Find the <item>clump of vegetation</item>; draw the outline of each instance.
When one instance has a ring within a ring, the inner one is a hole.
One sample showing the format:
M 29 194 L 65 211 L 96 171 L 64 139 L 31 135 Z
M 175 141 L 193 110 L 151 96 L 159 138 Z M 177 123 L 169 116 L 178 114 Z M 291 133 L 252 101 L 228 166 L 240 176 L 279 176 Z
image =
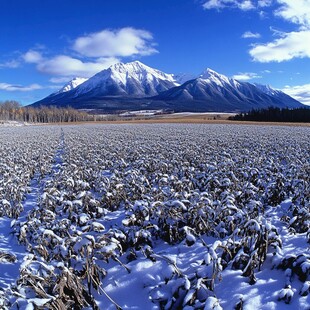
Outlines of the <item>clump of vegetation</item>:
M 63 123 L 85 121 L 93 121 L 98 118 L 85 112 L 79 111 L 70 107 L 63 107 L 49 106 L 51 107 L 44 106 L 33 108 L 35 107 L 27 107 L 21 106 L 18 102 L 14 101 L 7 101 L 3 102 L 0 102 L 0 125 L 2 121 L 15 121 L 33 123 Z
M 292 109 L 284 108 L 270 107 L 266 109 L 253 109 L 248 112 L 238 114 L 234 116 L 229 117 L 230 120 L 245 121 L 271 122 L 290 122 L 294 123 L 298 122 L 303 123 L 310 123 L 310 109 L 305 107 L 306 108 L 298 108 Z

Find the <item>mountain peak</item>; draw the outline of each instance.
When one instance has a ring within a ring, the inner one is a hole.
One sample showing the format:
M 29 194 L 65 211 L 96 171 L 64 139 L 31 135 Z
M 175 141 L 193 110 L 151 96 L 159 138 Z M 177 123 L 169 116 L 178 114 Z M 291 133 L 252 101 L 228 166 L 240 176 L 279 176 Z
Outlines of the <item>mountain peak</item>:
M 117 63 L 115 64 L 108 68 L 108 69 L 115 70 L 120 72 L 131 71 L 158 71 L 158 70 L 151 68 L 139 61 L 132 61 L 134 62 L 122 63 L 123 62 Z
M 59 90 L 55 93 L 53 94 L 58 94 L 70 91 L 71 90 L 76 88 L 77 87 L 81 84 L 88 80 L 87 78 L 77 77 L 75 77 L 67 83 Z
M 212 69 L 208 68 L 206 68 L 200 75 L 199 77 L 203 79 L 207 79 L 214 78 L 221 79 L 226 78 L 227 80 L 227 77 L 223 75 L 218 73 Z
M 142 67 L 149 67 L 147 66 L 143 63 L 137 60 L 135 60 L 135 61 L 127 63 L 128 64 L 130 64 Z
M 156 80 L 168 81 L 175 84 L 174 74 L 168 74 L 156 69 L 150 67 L 146 65 L 139 61 L 132 61 L 134 62 L 122 63 L 118 63 L 111 66 L 108 70 L 112 73 L 112 77 L 116 80 L 120 81 L 125 85 L 127 84 L 128 78 L 137 80 L 141 82 L 152 83 Z
M 125 63 L 121 62 L 117 63 L 111 66 L 110 68 L 116 68 L 114 69 L 123 68 L 133 67 L 140 68 L 144 68 L 148 67 L 139 61 L 134 61 L 132 62 Z
M 211 75 L 218 75 L 218 73 L 214 70 L 210 68 L 206 68 L 203 73 Z
M 227 77 L 224 75 L 220 74 L 213 70 L 209 68 L 207 68 L 200 74 L 199 78 L 215 84 L 223 86 L 225 84 L 231 84 L 231 80 Z
M 122 63 L 117 63 L 111 66 L 107 69 L 101 71 L 91 78 L 85 83 L 76 89 L 76 95 L 78 96 L 89 92 L 96 93 L 96 96 L 111 96 L 117 97 L 121 96 L 126 97 L 136 97 L 138 98 L 157 95 L 161 92 L 178 85 L 175 81 L 173 74 L 167 74 L 159 70 L 147 66 L 139 61 L 132 61 L 134 62 Z

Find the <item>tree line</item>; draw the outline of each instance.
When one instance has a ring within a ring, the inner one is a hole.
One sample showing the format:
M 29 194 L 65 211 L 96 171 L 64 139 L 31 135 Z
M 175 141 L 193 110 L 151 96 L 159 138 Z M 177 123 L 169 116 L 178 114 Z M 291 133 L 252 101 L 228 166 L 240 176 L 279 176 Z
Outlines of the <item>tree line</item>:
M 96 120 L 96 116 L 89 114 L 85 112 L 79 111 L 70 107 L 65 108 L 61 108 L 53 106 L 49 107 L 45 106 L 37 107 L 27 107 L 22 106 L 16 101 L 5 101 L 0 103 L 0 120 L 9 121 L 7 120 L 34 123 L 56 123 L 71 122 L 88 121 L 92 121 Z
M 310 108 L 300 108 L 292 109 L 284 108 L 270 107 L 266 109 L 253 109 L 249 112 L 243 113 L 238 114 L 229 118 L 230 120 L 247 121 L 256 121 L 261 122 L 259 121 L 270 122 L 297 122 L 306 123 L 310 122 Z

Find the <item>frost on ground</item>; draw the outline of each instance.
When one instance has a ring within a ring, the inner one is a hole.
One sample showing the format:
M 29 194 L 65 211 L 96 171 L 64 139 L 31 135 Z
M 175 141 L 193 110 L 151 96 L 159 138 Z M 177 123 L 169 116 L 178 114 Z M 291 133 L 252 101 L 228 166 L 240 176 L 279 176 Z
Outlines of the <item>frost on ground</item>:
M 194 125 L 161 124 L 157 125 L 101 125 L 29 127 L 19 128 L 0 128 L 0 308 L 9 309 L 165 309 L 310 309 L 310 255 L 309 251 L 310 225 L 310 156 L 309 128 L 280 126 Z
M 18 121 L 2 120 L 0 118 L 0 127 L 20 127 L 29 125 L 29 123 L 25 122 Z

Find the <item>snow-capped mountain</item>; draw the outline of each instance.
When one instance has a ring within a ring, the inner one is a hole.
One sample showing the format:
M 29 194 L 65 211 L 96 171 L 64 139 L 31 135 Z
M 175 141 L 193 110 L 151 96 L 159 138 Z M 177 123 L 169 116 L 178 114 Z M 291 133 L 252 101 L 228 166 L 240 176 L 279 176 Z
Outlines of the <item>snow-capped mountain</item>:
M 179 84 L 175 80 L 172 74 L 167 74 L 147 66 L 138 61 L 134 61 L 126 64 L 122 63 L 118 63 L 98 73 L 92 77 L 86 82 L 76 88 L 74 96 L 90 93 L 96 96 L 110 96 L 141 97 L 149 97 L 157 95 L 161 92 L 169 89 Z
M 149 67 L 138 61 L 127 63 L 118 63 L 111 66 L 107 69 L 101 71 L 87 80 L 77 79 L 64 86 L 61 90 L 33 104 L 34 106 L 45 105 L 59 105 L 64 106 L 71 105 L 78 108 L 83 107 L 83 102 L 90 102 L 95 99 L 103 100 L 107 98 L 120 101 L 124 98 L 139 98 L 152 97 L 173 87 L 180 85 L 175 79 L 173 74 L 168 74 L 153 68 Z M 78 81 L 82 83 L 77 85 Z
M 296 100 L 292 101 L 293 98 L 288 95 L 282 91 L 277 89 L 272 88 L 270 85 L 266 85 L 258 84 L 255 83 L 254 85 L 262 91 L 267 94 L 273 97 L 274 98 L 276 98 L 282 102 L 285 102 L 288 108 L 292 108 L 296 107 L 295 104 Z
M 129 110 L 160 109 L 171 109 L 177 111 L 198 111 L 202 112 L 213 111 L 225 111 L 229 112 L 246 111 L 255 108 L 265 108 L 271 106 L 294 108 L 303 106 L 302 104 L 280 91 L 273 89 L 269 86 L 259 85 L 239 81 L 218 73 L 211 69 L 206 69 L 196 78 L 191 75 L 178 75 L 168 74 L 145 65 L 138 61 L 127 63 L 118 63 L 100 72 L 78 85 L 81 79 L 66 86 L 60 91 L 45 98 L 33 104 L 33 106 L 48 105 L 65 106 L 69 105 L 81 109 L 97 109 L 111 112 Z
M 218 73 L 213 70 L 208 68 L 196 79 L 186 82 L 179 87 L 175 87 L 167 91 L 160 94 L 156 99 L 168 101 L 191 102 L 196 104 L 196 110 L 204 110 L 207 106 L 209 110 L 218 111 L 245 111 L 254 108 L 266 108 L 270 106 L 285 107 L 293 108 L 302 106 L 301 103 L 280 91 L 273 89 L 269 86 L 260 85 L 260 86 L 246 82 L 242 82 Z
M 269 85 L 265 85 L 257 83 L 254 83 L 255 86 L 265 93 L 269 95 L 275 95 L 279 93 L 283 93 L 282 92 L 273 88 Z
M 62 93 L 67 92 L 73 89 L 74 89 L 81 84 L 88 80 L 88 78 L 76 77 L 75 78 L 71 80 L 66 84 L 59 90 L 55 93 L 51 95 L 53 95 Z

